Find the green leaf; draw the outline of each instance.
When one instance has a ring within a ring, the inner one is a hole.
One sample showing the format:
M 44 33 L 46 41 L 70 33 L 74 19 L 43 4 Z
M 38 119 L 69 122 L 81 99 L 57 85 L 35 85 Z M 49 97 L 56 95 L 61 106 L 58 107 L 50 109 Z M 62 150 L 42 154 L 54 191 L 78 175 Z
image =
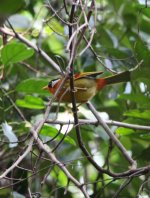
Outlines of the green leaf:
M 18 0 L 20 1 L 16 0 L 10 0 L 12 1 L 8 0 L 1 0 L 0 3 L 0 13 L 3 14 L 9 14 L 14 13 L 19 9 L 21 8 L 24 3 L 24 0 Z
M 126 27 L 131 28 L 137 23 L 137 17 L 135 3 L 130 3 L 132 4 L 125 3 L 123 7 L 122 18 L 123 16 L 124 23 Z
M 148 136 L 148 134 L 150 138 L 149 132 L 144 130 L 134 130 L 129 128 L 119 127 L 116 131 L 117 134 L 121 136 L 130 136 L 131 139 L 131 137 L 134 138 L 138 138 L 139 136 L 140 139 L 144 137 L 144 136 Z
M 129 135 L 134 133 L 136 132 L 132 129 L 120 127 L 116 130 L 116 133 L 119 135 L 125 136 L 123 135 Z
M 149 125 L 149 121 L 148 120 L 144 120 L 137 118 L 132 117 L 134 118 L 130 117 L 126 118 L 128 119 L 123 120 L 123 122 L 131 124 L 144 125 Z
M 22 100 L 20 99 L 16 100 L 16 104 L 21 107 L 32 109 L 44 109 L 45 107 L 43 100 L 40 98 L 29 95 L 26 95 L 24 99 Z
M 58 133 L 58 131 L 55 127 L 48 125 L 44 125 L 41 131 L 40 132 L 41 136 L 42 135 L 48 136 L 52 138 Z M 75 146 L 76 145 L 75 141 L 71 138 L 72 137 L 66 136 L 64 140 L 65 143 L 67 143 L 71 144 Z M 59 136 L 55 139 L 58 141 L 59 141 L 63 138 L 64 134 L 59 134 Z
M 118 99 L 129 100 L 138 104 L 140 104 L 140 108 L 148 108 L 149 107 L 150 109 L 150 101 L 149 97 L 145 96 L 144 94 L 140 93 L 135 94 L 131 93 L 132 94 L 122 94 L 118 97 L 120 98 Z
M 25 80 L 21 82 L 21 83 L 17 85 L 16 90 L 19 92 L 23 92 L 28 94 L 37 93 L 41 95 L 49 95 L 49 92 L 47 90 L 43 90 L 42 88 L 47 85 L 48 85 L 49 80 L 47 79 L 46 79 L 31 78 L 26 80 Z
M 149 69 L 150 58 L 149 53 L 150 55 L 150 50 L 148 49 L 147 44 L 142 41 L 143 40 L 138 39 L 136 43 L 137 44 L 135 44 L 133 49 L 136 57 L 139 62 L 142 60 L 145 61 L 141 64 L 145 67 L 148 67 Z
M 113 46 L 113 41 L 110 34 L 109 34 L 107 30 L 109 30 L 101 27 L 102 28 L 98 29 L 99 34 L 97 36 L 97 40 L 100 44 L 103 49 L 104 45 L 106 48 L 112 48 Z M 100 35 L 102 36 L 99 36 Z
M 140 157 L 140 159 L 144 160 L 149 162 L 150 160 L 150 154 L 149 156 L 150 151 L 150 147 L 149 147 L 145 149 L 144 149 L 141 154 Z
M 122 136 L 120 139 L 122 144 L 124 145 L 127 150 L 131 150 L 132 146 L 131 138 L 127 136 Z
M 58 132 L 58 130 L 54 127 L 50 125 L 47 125 L 45 124 L 40 132 L 41 135 L 43 135 L 51 137 L 55 136 Z
M 137 69 L 132 71 L 131 74 L 131 78 L 135 84 L 140 84 L 138 83 L 143 82 L 145 85 L 145 87 L 147 91 L 147 94 L 150 90 L 150 80 L 149 76 L 150 72 L 150 68 L 148 66 L 147 68 L 144 62 L 144 65 L 143 65 Z M 143 106 L 146 106 L 146 102 L 145 105 L 143 101 Z M 138 100 L 140 100 L 139 98 Z
M 143 5 L 139 5 L 138 3 L 137 7 L 140 11 L 140 12 L 149 18 L 150 18 L 150 7 L 145 8 L 145 5 L 144 8 L 146 9 L 143 9 Z
M 1 54 L 1 57 L 3 64 L 18 63 L 16 62 L 22 61 L 30 57 L 34 54 L 34 50 L 21 43 L 10 43 L 12 44 L 7 44 L 7 45 L 3 47 Z
M 122 59 L 127 57 L 128 56 L 127 52 L 128 53 L 127 49 L 126 52 L 124 49 L 124 51 L 120 49 L 116 48 L 107 48 L 108 53 L 112 55 L 110 56 L 114 56 L 114 57 Z
M 49 35 L 55 33 L 53 32 L 58 32 L 60 34 L 64 34 L 64 28 L 61 24 L 60 22 L 53 18 L 50 20 L 49 21 L 47 24 L 48 26 L 45 27 L 45 30 Z
M 53 53 L 57 54 L 62 55 L 63 51 L 64 51 L 64 47 L 62 43 L 61 44 L 61 40 L 56 37 L 57 36 L 51 35 L 49 40 L 47 41 L 50 48 Z
M 139 118 L 143 119 L 150 120 L 150 110 L 141 111 L 136 109 L 134 110 L 132 110 L 124 113 L 125 116 L 134 117 L 135 118 Z
M 120 1 L 116 0 L 111 0 L 110 2 L 109 0 L 109 5 L 113 6 L 114 8 L 114 10 L 118 10 L 120 7 L 120 5 L 121 7 L 124 2 L 123 0 L 118 0 Z
M 141 19 L 139 27 L 140 27 L 140 30 L 148 34 L 150 34 L 150 26 L 149 26 L 146 24 L 150 21 L 148 20 Z

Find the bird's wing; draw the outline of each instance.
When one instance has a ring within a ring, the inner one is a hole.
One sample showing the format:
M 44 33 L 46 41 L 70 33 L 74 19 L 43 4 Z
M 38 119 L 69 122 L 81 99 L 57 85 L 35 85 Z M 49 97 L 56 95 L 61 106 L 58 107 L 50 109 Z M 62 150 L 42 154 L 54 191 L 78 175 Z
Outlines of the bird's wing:
M 102 71 L 97 71 L 99 72 L 83 72 L 75 74 L 74 77 L 75 81 L 77 79 L 88 77 L 89 78 L 94 78 L 99 75 L 103 73 Z

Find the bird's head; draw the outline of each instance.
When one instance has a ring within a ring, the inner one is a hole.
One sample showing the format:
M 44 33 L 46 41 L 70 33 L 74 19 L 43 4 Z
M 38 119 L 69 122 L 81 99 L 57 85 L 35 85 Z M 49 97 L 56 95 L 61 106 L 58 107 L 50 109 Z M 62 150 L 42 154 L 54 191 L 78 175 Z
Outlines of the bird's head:
M 49 82 L 47 86 L 46 86 L 41 89 L 48 90 L 52 93 L 56 93 L 55 92 L 59 85 L 60 79 L 58 78 L 56 79 L 54 79 Z

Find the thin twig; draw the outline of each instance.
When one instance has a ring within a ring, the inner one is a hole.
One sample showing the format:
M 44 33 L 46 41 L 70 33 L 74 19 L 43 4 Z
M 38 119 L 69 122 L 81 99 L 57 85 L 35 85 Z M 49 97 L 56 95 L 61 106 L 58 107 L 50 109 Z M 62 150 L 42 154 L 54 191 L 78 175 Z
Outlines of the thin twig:
M 147 176 L 144 181 L 142 183 L 136 196 L 136 198 L 140 198 L 141 196 L 140 195 L 142 190 L 143 192 L 144 185 L 149 182 L 150 182 L 149 176 L 148 174 L 148 178 Z
M 112 120 L 103 120 L 106 124 L 120 127 L 128 128 L 136 130 L 143 130 L 150 131 L 150 126 L 139 125 L 135 124 L 131 124 L 123 122 L 116 121 Z M 96 126 L 100 124 L 97 120 L 80 119 L 79 119 L 78 121 L 79 121 L 78 125 L 94 125 Z M 69 124 L 69 122 L 68 121 L 64 121 L 56 120 L 55 121 L 47 120 L 46 123 L 54 124 L 67 125 Z M 70 121 L 70 123 L 71 124 L 75 124 L 74 121 Z
M 15 103 L 5 90 L 0 87 L 1 91 L 5 94 L 6 97 L 10 102 L 13 106 L 14 108 L 17 112 L 23 121 L 26 121 L 26 119 L 24 115 L 21 111 L 17 106 Z
M 79 56 L 81 56 L 91 45 L 94 35 L 96 30 L 94 28 L 91 33 L 90 39 L 87 44 L 85 48 L 79 53 Z
M 33 67 L 29 64 L 25 62 L 21 62 L 19 63 L 25 66 L 29 69 L 37 74 L 39 73 L 44 76 L 48 77 L 48 74 L 45 72 L 41 72 L 41 71 L 36 69 L 36 68 Z
M 28 190 L 29 198 L 32 198 L 32 196 L 30 188 L 28 186 Z
M 58 14 L 57 10 L 56 12 L 55 9 L 51 6 L 50 2 L 47 6 L 46 4 L 45 7 L 50 8 L 52 11 L 54 13 L 52 17 L 55 16 L 57 16 L 58 19 L 66 25 L 70 25 L 70 26 L 74 25 L 74 24 L 64 21 Z
M 132 181 L 133 178 L 127 178 L 123 184 L 119 187 L 118 191 L 116 191 L 116 192 L 113 196 L 112 198 L 118 198 L 120 193 L 122 192 L 124 188 L 126 188 L 128 184 Z
M 114 74 L 118 73 L 117 72 L 109 68 L 102 62 L 100 58 L 103 58 L 98 56 L 100 55 L 97 54 L 91 44 L 89 47 L 91 51 L 99 63 L 105 68 L 109 71 L 113 73 Z M 87 38 L 86 39 L 85 34 L 83 37 L 85 42 L 88 44 L 89 42 Z
M 110 155 L 112 151 L 113 148 L 112 139 L 109 139 L 109 146 L 106 158 L 105 157 L 105 161 L 103 167 L 107 166 L 108 171 L 110 169 L 109 166 L 110 166 L 109 163 Z
M 68 16 L 69 14 L 69 13 L 67 9 L 66 0 L 63 0 L 65 11 Z
M 89 21 L 93 11 L 93 9 L 95 5 L 95 2 L 96 1 L 92 0 L 89 12 L 87 16 L 87 21 Z M 79 45 L 85 33 L 87 26 L 85 26 L 82 31 L 80 36 L 76 44 L 76 46 L 80 46 Z
M 65 132 L 65 133 L 59 143 L 55 146 L 51 152 L 53 153 L 60 145 L 63 141 L 67 135 L 68 130 L 69 126 L 69 123 L 68 126 Z
M 15 162 L 7 169 L 0 175 L 0 179 L 1 179 L 7 176 L 7 174 L 11 172 L 15 167 L 17 167 L 20 162 L 27 156 L 30 151 L 31 151 L 34 139 L 33 137 L 32 137 L 29 142 L 27 147 L 25 151 L 22 155 L 20 155 L 16 161 L 17 162 Z
M 79 31 L 88 25 L 89 24 L 86 23 L 82 24 L 79 28 L 78 27 L 76 31 L 74 31 L 74 32 L 71 36 L 68 42 L 66 49 L 66 51 L 69 51 L 70 50 L 70 46 L 74 38 L 78 33 L 79 32 L 81 32 Z
M 62 126 L 62 124 L 57 134 L 51 139 L 43 143 L 46 144 L 52 142 L 58 137 L 61 132 Z
M 43 180 L 41 182 L 42 187 L 43 186 L 47 178 L 50 174 L 50 173 L 54 167 L 54 163 L 52 166 L 51 165 L 48 171 L 44 176 Z

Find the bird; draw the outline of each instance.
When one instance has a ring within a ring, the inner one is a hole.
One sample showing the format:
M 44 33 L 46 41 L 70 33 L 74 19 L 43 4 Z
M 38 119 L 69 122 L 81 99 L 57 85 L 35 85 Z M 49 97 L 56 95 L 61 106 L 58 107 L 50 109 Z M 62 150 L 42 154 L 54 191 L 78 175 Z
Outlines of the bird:
M 77 103 L 85 103 L 92 99 L 97 93 L 98 91 L 102 90 L 105 86 L 109 85 L 123 82 L 127 82 L 131 80 L 131 78 L 130 71 L 126 71 L 113 75 L 108 76 L 106 77 L 102 77 L 98 78 L 97 76 L 101 75 L 104 72 L 100 71 L 96 71 L 98 72 L 83 72 L 74 74 L 73 78 L 74 80 L 74 86 L 75 98 Z M 71 103 L 72 101 L 70 85 L 70 81 L 69 78 L 68 78 L 61 89 L 59 91 L 56 97 L 56 100 L 59 102 Z M 52 94 L 55 94 L 56 90 L 58 89 L 61 84 L 61 83 L 64 78 L 65 77 L 61 77 L 61 78 L 54 79 L 49 82 L 45 87 L 42 88 L 45 90 L 50 90 L 48 91 Z

